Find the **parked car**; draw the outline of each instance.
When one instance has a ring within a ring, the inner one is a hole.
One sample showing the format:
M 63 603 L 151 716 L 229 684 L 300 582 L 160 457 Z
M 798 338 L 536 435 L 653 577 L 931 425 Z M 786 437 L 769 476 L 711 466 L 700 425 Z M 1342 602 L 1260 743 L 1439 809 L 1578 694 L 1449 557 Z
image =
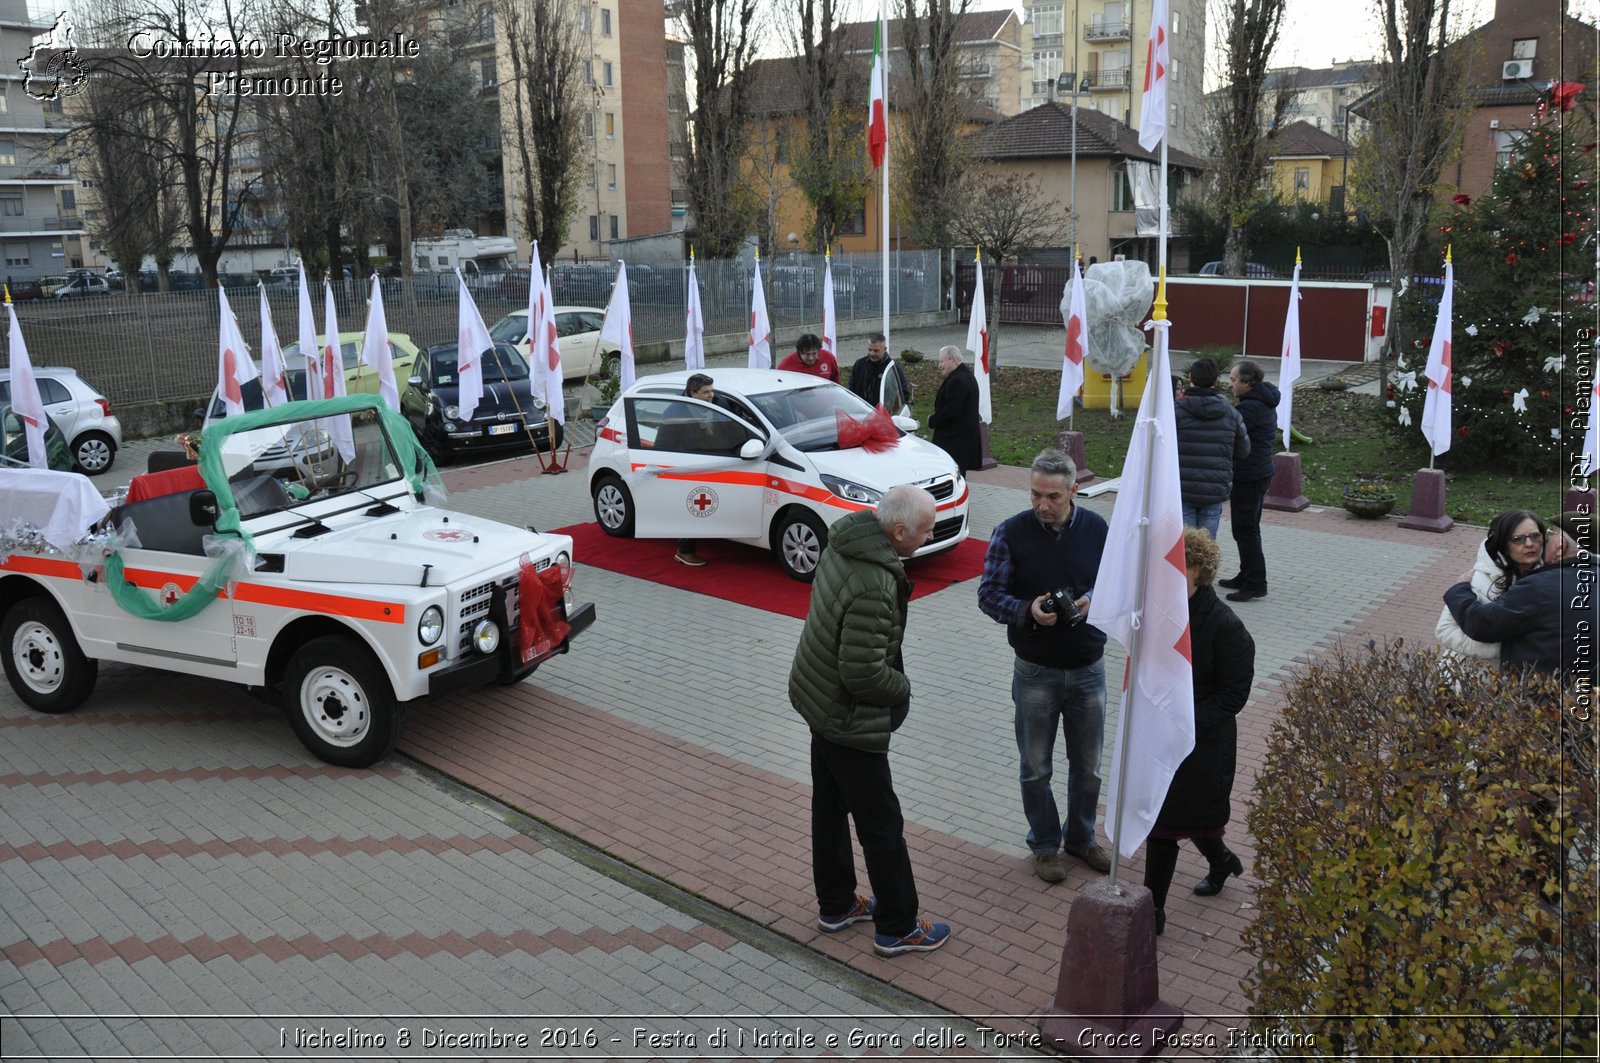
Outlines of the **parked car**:
M 341 359 L 345 373 L 347 394 L 377 394 L 380 386 L 377 371 L 361 360 L 359 352 L 365 333 L 342 331 L 339 335 Z M 407 333 L 389 333 L 389 340 L 397 387 L 403 390 L 419 354 L 418 347 Z M 285 345 L 283 351 L 288 389 L 292 399 L 301 400 L 307 398 L 305 360 L 300 351 L 299 342 Z M 260 383 L 258 378 L 242 386 L 241 395 L 246 410 L 260 409 L 263 402 Z M 214 420 L 223 416 L 224 411 L 220 397 L 213 396 L 209 414 L 205 415 L 204 420 Z
M 1266 265 L 1254 262 L 1247 262 L 1244 275 L 1248 278 L 1277 278 L 1276 272 Z M 1224 276 L 1221 260 L 1213 260 L 1205 263 L 1198 272 L 1201 276 Z
M 74 368 L 60 366 L 35 367 L 34 374 L 46 412 L 58 425 L 67 442 L 69 452 L 78 469 L 88 475 L 96 476 L 110 469 L 122 444 L 122 428 L 107 399 L 79 376 Z M 11 402 L 10 368 L 0 371 L 0 402 Z
M 931 542 L 917 551 L 917 557 L 950 549 L 966 538 L 970 489 L 945 451 L 914 435 L 915 420 L 895 418 L 895 445 L 879 452 L 839 445 L 839 414 L 864 421 L 874 415 L 873 407 L 841 385 L 809 376 L 771 370 L 719 369 L 716 373 L 717 404 L 687 398 L 683 392 L 689 372 L 646 376 L 621 396 L 600 426 L 590 461 L 590 489 L 596 517 L 604 531 L 612 536 L 658 538 L 726 538 L 772 550 L 789 576 L 810 582 L 827 539 L 827 526 L 848 512 L 873 508 L 892 486 L 914 483 L 934 495 L 938 515 Z M 898 374 L 885 371 L 882 398 L 886 409 L 899 408 Z
M 601 344 L 599 332 L 604 322 L 605 310 L 591 306 L 556 306 L 553 311 L 562 361 L 564 379 L 586 378 L 599 371 L 602 358 L 616 354 L 618 349 Z M 497 321 L 490 331 L 491 338 L 497 342 L 514 344 L 525 359 L 531 359 L 531 346 L 528 334 L 528 314 L 525 308 L 514 311 Z
M 80 297 L 92 295 L 108 295 L 111 289 L 105 278 L 92 275 L 79 275 L 56 289 L 51 294 L 52 298 L 59 299 Z
M 43 296 L 51 296 L 59 288 L 67 284 L 69 279 L 64 276 L 55 275 L 39 278 L 37 283 Z
M 400 737 L 405 703 L 426 696 L 520 680 L 561 653 L 595 620 L 593 604 L 578 605 L 571 591 L 572 540 L 435 508 L 422 501 L 423 472 L 402 420 L 367 396 L 351 396 L 309 418 L 305 404 L 290 403 L 242 428 L 239 418 L 203 435 L 198 489 L 158 481 L 112 513 L 112 521 L 132 523 L 141 544 L 118 549 L 129 580 L 109 592 L 105 581 L 85 580 L 77 567 L 21 546 L 0 562 L 7 592 L 0 600 L 0 660 L 16 696 L 36 712 L 67 713 L 91 696 L 100 660 L 276 691 L 297 737 L 316 757 L 336 765 L 361 769 L 384 757 Z M 255 560 L 220 594 L 208 582 L 223 563 L 203 551 L 224 511 L 235 517 L 231 526 L 252 537 Z M 295 467 L 287 478 L 257 466 L 256 457 L 293 439 Z M 216 596 L 185 619 L 149 615 L 149 607 L 179 601 L 186 593 Z M 328 446 L 327 420 L 340 417 L 351 421 L 351 458 Z M 523 599 L 524 571 L 558 573 L 553 585 L 541 579 L 539 601 Z M 541 625 L 519 624 L 524 609 L 540 609 Z M 539 641 L 532 631 L 569 628 L 554 640 Z M 223 695 L 217 704 L 248 704 L 248 699 Z M 130 595 L 145 609 L 123 607 Z M 11 508 L 0 492 L 0 513 Z
M 37 281 L 20 281 L 9 285 L 9 290 L 12 300 L 17 302 L 42 298 L 44 297 L 44 292 Z
M 492 355 L 486 349 L 483 361 L 483 393 L 470 419 L 460 417 L 456 344 L 434 345 L 420 358 L 401 395 L 401 409 L 428 453 L 440 464 L 448 463 L 458 454 L 529 447 L 529 428 L 532 433 L 532 445 L 543 452 L 559 448 L 564 438 L 564 427 L 557 422 L 553 448 L 543 398 L 533 395 L 530 367 L 515 347 L 508 343 L 495 343 Z
M 0 467 L 25 467 L 30 466 L 27 440 L 23 423 L 8 404 L 0 404 L 0 436 L 4 437 L 0 444 Z M 74 466 L 64 435 L 56 422 L 47 416 L 45 442 L 48 468 L 55 471 L 71 472 Z

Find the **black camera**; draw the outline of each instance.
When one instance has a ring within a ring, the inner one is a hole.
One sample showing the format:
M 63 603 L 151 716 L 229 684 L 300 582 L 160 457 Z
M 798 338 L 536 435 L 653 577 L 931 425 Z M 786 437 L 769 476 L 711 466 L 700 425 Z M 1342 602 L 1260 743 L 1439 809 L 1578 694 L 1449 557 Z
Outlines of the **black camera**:
M 1083 617 L 1075 603 L 1075 597 L 1069 589 L 1059 589 L 1049 593 L 1040 604 L 1040 612 L 1058 614 L 1058 623 L 1070 627 L 1083 623 Z

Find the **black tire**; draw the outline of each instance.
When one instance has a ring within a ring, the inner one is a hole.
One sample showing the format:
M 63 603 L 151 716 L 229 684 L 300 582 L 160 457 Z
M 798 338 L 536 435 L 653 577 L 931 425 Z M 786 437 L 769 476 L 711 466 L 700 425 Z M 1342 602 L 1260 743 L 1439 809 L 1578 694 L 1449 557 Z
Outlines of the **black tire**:
M 0 622 L 0 649 L 8 682 L 23 702 L 40 713 L 57 714 L 69 712 L 88 698 L 96 683 L 99 662 L 84 655 L 64 615 L 52 600 L 42 596 L 34 596 L 15 602 Z
M 73 442 L 72 454 L 77 470 L 89 476 L 97 476 L 109 470 L 115 459 L 116 445 L 109 435 L 96 431 L 90 431 L 80 436 Z
M 614 474 L 606 473 L 596 478 L 592 486 L 592 499 L 596 519 L 605 533 L 615 537 L 633 537 L 635 525 L 635 511 L 634 502 L 625 483 Z
M 822 521 L 809 511 L 798 507 L 791 507 L 781 513 L 774 525 L 771 535 L 771 546 L 785 572 L 794 579 L 809 583 L 814 579 L 816 568 L 827 542 L 827 530 Z
M 333 635 L 314 638 L 298 649 L 290 659 L 282 680 L 283 706 L 298 737 L 311 753 L 329 764 L 363 769 L 383 759 L 394 747 L 401 731 L 403 711 L 383 670 L 365 646 L 352 637 Z

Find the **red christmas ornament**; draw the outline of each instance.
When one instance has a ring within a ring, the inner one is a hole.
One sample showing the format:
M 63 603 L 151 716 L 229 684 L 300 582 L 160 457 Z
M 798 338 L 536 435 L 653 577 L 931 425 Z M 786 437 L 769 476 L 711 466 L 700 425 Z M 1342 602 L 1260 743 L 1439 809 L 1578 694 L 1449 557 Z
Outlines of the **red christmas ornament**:
M 1465 193 L 1458 193 L 1452 197 L 1452 202 L 1457 205 L 1464 206 L 1468 205 L 1472 202 L 1472 197 Z
M 1571 111 L 1576 104 L 1577 96 L 1581 94 L 1584 89 L 1584 84 L 1577 82 L 1563 82 L 1556 85 L 1551 91 L 1552 102 L 1563 112 Z
M 1507 265 L 1517 265 L 1518 257 L 1515 251 L 1507 254 L 1505 261 Z

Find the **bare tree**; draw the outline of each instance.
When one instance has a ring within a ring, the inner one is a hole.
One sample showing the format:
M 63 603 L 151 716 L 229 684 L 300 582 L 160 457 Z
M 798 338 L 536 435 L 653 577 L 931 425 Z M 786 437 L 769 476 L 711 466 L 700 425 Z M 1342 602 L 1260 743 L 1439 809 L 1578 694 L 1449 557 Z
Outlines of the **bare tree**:
M 895 142 L 894 167 L 899 216 L 906 219 L 907 234 L 925 249 L 951 247 L 952 222 L 959 208 L 955 193 L 967 162 L 959 135 L 965 97 L 957 71 L 955 48 L 960 21 L 968 10 L 970 0 L 900 0 L 901 48 L 892 51 L 892 59 L 904 61 L 904 77 L 893 80 L 891 129 Z
M 960 207 L 951 222 L 952 235 L 963 245 L 980 247 L 990 266 L 991 291 L 986 304 L 994 308 L 988 322 L 990 352 L 997 356 L 999 349 L 1000 314 L 999 309 L 1005 260 L 1065 241 L 1064 208 L 1056 199 L 1045 199 L 1041 182 L 1034 176 L 976 170 L 964 175 L 955 193 Z
M 752 123 L 749 148 L 746 157 L 748 180 L 752 190 L 760 205 L 760 212 L 756 220 L 760 251 L 764 258 L 772 258 L 778 249 L 777 219 L 781 204 L 798 186 L 793 166 L 789 164 L 794 150 L 790 130 L 782 115 Z
M 1456 156 L 1471 110 L 1464 78 L 1469 58 L 1461 47 L 1447 48 L 1451 30 L 1451 0 L 1377 0 L 1384 33 L 1384 52 L 1376 73 L 1377 88 L 1360 109 L 1370 124 L 1352 178 L 1359 201 L 1369 208 L 1374 226 L 1388 243 L 1392 279 L 1401 285 L 1413 275 L 1417 251 L 1425 232 L 1441 169 Z M 1403 338 L 1392 325 L 1379 359 L 1383 368 Z
M 1215 199 L 1227 222 L 1222 262 L 1223 274 L 1243 277 L 1247 258 L 1249 224 L 1256 211 L 1271 198 L 1261 176 L 1268 164 L 1276 136 L 1295 92 L 1291 79 L 1283 82 L 1269 95 L 1265 87 L 1267 71 L 1280 34 L 1286 0 L 1225 0 L 1218 29 L 1223 48 L 1223 91 L 1212 114 Z M 1265 113 L 1267 129 L 1261 129 Z
M 516 151 L 526 231 L 546 249 L 546 257 L 553 256 L 565 243 L 582 182 L 581 163 L 590 153 L 583 130 L 583 114 L 593 111 L 594 91 L 584 84 L 581 68 L 591 49 L 572 6 L 559 0 L 496 0 L 512 68 L 511 98 L 514 114 L 511 137 Z
M 694 82 L 689 134 L 684 149 L 685 185 L 699 245 L 704 258 L 733 257 L 749 231 L 752 198 L 741 177 L 750 111 L 748 70 L 755 44 L 758 0 L 683 0 L 679 19 Z
M 855 68 L 845 56 L 838 0 L 800 0 L 795 35 L 797 90 L 803 94 L 804 131 L 798 143 L 790 144 L 789 153 L 794 181 L 814 208 L 814 224 L 808 243 L 812 252 L 823 252 L 837 236 L 841 221 L 853 215 L 869 189 L 860 101 L 842 100 L 842 90 L 851 81 L 846 75 Z
M 88 231 L 105 246 L 113 261 L 122 269 L 130 291 L 138 290 L 141 266 L 147 253 L 156 259 L 163 283 L 179 228 L 174 160 L 149 150 L 150 142 L 159 139 L 148 126 L 162 121 L 164 116 L 150 108 L 128 108 L 116 95 L 116 84 L 99 78 L 89 80 L 79 107 L 95 119 L 69 136 L 81 177 L 94 184 L 98 196 L 99 212 L 88 220 Z

